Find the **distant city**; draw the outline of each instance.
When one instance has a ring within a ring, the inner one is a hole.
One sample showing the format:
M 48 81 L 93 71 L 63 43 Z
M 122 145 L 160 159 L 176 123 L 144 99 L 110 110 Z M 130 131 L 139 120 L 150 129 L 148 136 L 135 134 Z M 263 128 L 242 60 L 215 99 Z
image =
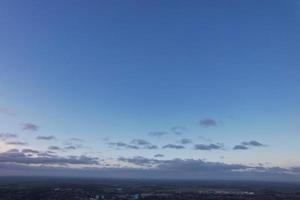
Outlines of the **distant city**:
M 295 200 L 300 199 L 300 184 L 261 182 L 224 181 L 167 181 L 163 180 L 159 181 L 144 180 L 106 179 L 89 179 L 59 178 L 10 178 L 1 178 L 0 189 L 0 199 L 3 200 L 77 200 L 211 200 L 215 199 L 226 200 Z

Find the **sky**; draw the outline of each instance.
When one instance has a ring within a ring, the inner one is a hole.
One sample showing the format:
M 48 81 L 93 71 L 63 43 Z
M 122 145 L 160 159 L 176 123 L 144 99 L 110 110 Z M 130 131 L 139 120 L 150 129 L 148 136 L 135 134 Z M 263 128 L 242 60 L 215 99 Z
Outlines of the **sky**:
M 194 1 L 147 1 L 135 0 L 127 1 L 65 0 L 41 1 L 1 0 L 0 8 L 0 175 L 55 175 L 146 178 L 218 179 L 289 180 L 300 181 L 300 122 L 300 54 L 300 3 L 296 0 L 248 0 L 212 1 L 208 0 Z

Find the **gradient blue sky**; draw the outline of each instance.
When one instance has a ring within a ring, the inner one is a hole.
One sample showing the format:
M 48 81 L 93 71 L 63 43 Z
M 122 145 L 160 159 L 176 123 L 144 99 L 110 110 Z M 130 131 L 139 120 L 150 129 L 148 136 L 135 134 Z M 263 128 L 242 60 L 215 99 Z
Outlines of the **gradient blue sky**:
M 286 168 L 300 166 L 300 134 L 300 91 L 300 2 L 295 0 L 255 1 L 204 1 L 28 1 L 4 1 L 0 2 L 0 132 L 18 134 L 16 140 L 29 143 L 26 147 L 18 145 L 8 145 L 8 140 L 2 140 L 0 151 L 4 152 L 12 148 L 30 148 L 45 152 L 50 145 L 62 147 L 71 138 L 75 137 L 84 140 L 82 147 L 70 152 L 57 152 L 58 156 L 81 155 L 95 156 L 109 163 L 119 163 L 118 157 L 133 157 L 140 156 L 151 159 L 155 154 L 163 154 L 165 159 L 202 159 L 207 161 L 231 164 L 277 166 Z M 158 146 L 158 149 L 115 149 L 110 143 L 122 142 L 129 144 L 132 139 L 142 139 Z M 181 138 L 189 138 L 194 143 L 185 145 L 185 149 L 170 149 L 161 147 L 168 144 L 177 144 Z M 195 150 L 193 144 L 219 144 L 223 147 L 218 150 Z M 263 146 L 251 146 L 246 150 L 233 150 L 234 146 L 249 141 L 258 141 Z M 38 131 L 22 130 L 23 123 L 31 123 L 38 126 Z M 173 134 L 171 129 L 176 126 L 184 127 L 183 133 L 179 135 Z M 40 141 L 35 137 L 55 135 L 56 140 Z M 205 128 L 200 124 L 201 120 L 212 120 L 215 124 Z M 165 131 L 169 133 L 160 137 L 152 136 L 149 132 Z

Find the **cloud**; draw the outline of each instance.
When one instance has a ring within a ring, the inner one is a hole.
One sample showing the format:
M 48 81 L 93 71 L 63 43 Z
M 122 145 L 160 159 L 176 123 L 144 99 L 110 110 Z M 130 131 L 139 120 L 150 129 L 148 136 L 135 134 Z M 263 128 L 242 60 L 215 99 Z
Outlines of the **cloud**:
M 22 153 L 25 153 L 36 154 L 41 153 L 39 151 L 31 149 L 24 149 L 23 148 Z
M 221 144 L 207 144 L 209 145 L 201 144 L 196 144 L 195 146 L 194 144 L 194 149 L 197 150 L 209 150 L 207 151 L 214 150 L 218 150 L 223 149 L 223 145 Z
M 72 142 L 84 142 L 84 140 L 83 139 L 72 137 L 74 138 L 70 138 L 69 141 Z
M 55 136 L 37 136 L 36 139 L 39 140 L 52 140 L 56 139 Z
M 162 154 L 157 154 L 153 156 L 156 158 L 160 157 L 164 157 L 164 155 Z
M 24 123 L 22 128 L 23 130 L 32 131 L 38 131 L 39 127 L 39 126 L 36 125 L 31 123 Z
M 217 125 L 217 124 L 216 120 L 215 120 L 211 118 L 206 118 L 201 120 L 200 120 L 199 124 L 201 124 L 199 125 L 205 128 L 218 126 Z
M 84 147 L 83 144 L 84 140 L 77 138 L 71 138 L 65 142 L 64 145 L 65 145 L 64 149 L 67 150 L 73 150 L 81 148 L 90 148 L 88 147 Z
M 44 152 L 40 152 L 36 155 L 40 156 L 45 157 L 51 157 L 56 153 L 52 151 L 50 151 L 49 150 Z
M 40 156 L 34 157 L 26 155 L 24 152 L 14 151 L 8 151 L 6 152 L 0 153 L 0 163 L 7 163 L 28 164 L 37 164 L 50 165 L 57 164 L 55 165 L 78 164 L 88 164 L 86 165 L 94 164 L 98 164 L 97 158 L 94 158 L 86 156 L 75 156 L 61 157 L 53 155 L 49 157 L 50 156 Z
M 139 146 L 145 149 L 158 149 L 158 146 L 156 145 L 154 145 L 147 141 L 142 139 L 133 139 L 130 143 L 134 145 Z
M 186 138 L 182 138 L 182 139 L 178 141 L 179 143 L 183 145 L 187 144 L 191 144 L 193 142 L 191 140 Z
M 5 143 L 9 145 L 13 145 L 24 146 L 28 144 L 26 142 L 14 141 L 9 141 L 11 142 L 7 142 Z
M 232 164 L 221 162 L 212 162 L 199 159 L 174 159 L 168 160 L 147 158 L 139 156 L 130 158 L 122 157 L 118 158 L 118 161 L 134 165 L 134 167 L 126 167 L 119 164 L 113 165 L 108 165 L 104 163 L 99 163 L 97 158 L 83 156 L 78 156 L 60 157 L 55 155 L 43 157 L 27 156 L 15 150 L 0 153 L 0 175 L 5 176 L 9 175 L 52 176 L 88 177 L 109 178 L 137 178 L 150 179 L 201 180 L 233 180 L 262 181 L 300 181 L 300 167 L 283 168 L 277 167 L 272 167 L 268 168 L 260 165 L 255 166 L 251 166 L 240 164 Z
M 168 134 L 168 132 L 164 131 L 155 131 L 153 132 L 149 132 L 149 135 L 152 136 L 158 137 L 163 136 Z
M 66 150 L 76 150 L 77 148 L 77 147 L 73 145 L 70 145 L 63 148 Z
M 81 148 L 84 148 L 84 146 L 82 144 L 78 144 L 70 142 L 67 142 L 63 144 L 65 145 L 64 149 L 69 150 L 73 150 Z M 85 147 L 85 148 L 89 148 L 87 147 Z
M 13 112 L 7 108 L 1 107 L 0 108 L 0 112 L 1 114 L 10 115 L 15 115 L 17 114 Z
M 248 146 L 259 147 L 267 146 L 263 144 L 254 140 L 251 141 L 247 142 L 242 142 L 242 145 Z
M 120 161 L 130 163 L 138 166 L 147 167 L 153 167 L 155 165 L 160 163 L 160 160 L 154 159 L 150 159 L 139 156 L 137 156 L 132 158 L 128 158 L 120 157 L 118 160 Z
M 233 148 L 233 150 L 247 150 L 251 148 L 249 147 L 265 147 L 267 146 L 257 141 L 253 140 L 246 142 L 242 142 L 241 144 L 237 145 L 236 144 Z
M 139 147 L 135 145 L 125 144 L 127 143 L 121 142 L 112 142 L 107 144 L 109 144 L 109 145 L 117 148 L 121 148 L 134 149 L 139 149 Z
M 5 133 L 0 133 L 0 140 L 4 140 L 4 141 L 8 139 L 15 138 L 17 137 L 17 135 L 12 133 L 7 132 Z
M 186 127 L 180 126 L 175 126 L 171 128 L 171 130 L 174 134 L 179 135 L 181 135 L 187 130 Z
M 181 145 L 172 144 L 168 144 L 166 145 L 165 145 L 161 148 L 165 148 L 164 149 L 166 148 L 177 149 L 185 149 L 185 147 Z
M 134 139 L 130 142 L 133 144 L 138 145 L 142 145 L 142 146 L 150 144 L 148 141 L 141 139 Z
M 49 146 L 48 149 L 54 151 L 61 150 L 61 148 L 57 146 Z
M 236 145 L 232 148 L 235 150 L 248 150 L 249 148 L 247 146 L 241 145 Z
M 229 164 L 218 162 L 210 162 L 204 161 L 200 159 L 182 159 L 162 160 L 147 158 L 139 156 L 131 158 L 126 158 L 122 157 L 118 159 L 121 161 L 126 162 L 139 166 L 152 168 L 158 171 L 163 171 L 167 173 L 174 172 L 179 174 L 183 174 L 194 173 L 195 176 L 198 173 L 204 174 L 207 173 L 212 173 L 210 174 L 221 172 L 233 172 L 238 170 L 242 170 L 256 169 L 256 167 L 252 167 L 244 165 L 238 164 Z
M 223 171 L 221 172 L 227 171 L 242 170 L 249 169 L 249 167 L 247 166 L 242 165 L 238 164 L 228 164 L 217 162 L 207 162 L 200 159 L 174 159 L 172 160 L 167 160 L 161 163 L 158 167 L 159 169 L 183 172 L 199 172 L 203 173 L 208 172 L 218 172 Z
M 199 140 L 200 139 L 206 142 L 212 142 L 212 140 L 207 138 L 203 136 L 199 136 Z

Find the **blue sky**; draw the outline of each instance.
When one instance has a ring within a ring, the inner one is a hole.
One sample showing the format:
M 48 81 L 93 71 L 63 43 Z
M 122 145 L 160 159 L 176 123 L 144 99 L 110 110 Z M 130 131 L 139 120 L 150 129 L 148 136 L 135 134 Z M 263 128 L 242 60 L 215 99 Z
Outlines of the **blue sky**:
M 229 164 L 241 164 L 247 166 L 256 166 L 290 168 L 300 166 L 299 154 L 300 82 L 300 25 L 300 5 L 298 1 L 202 1 L 13 1 L 0 1 L 0 131 L 2 135 L 1 148 L 2 154 L 12 149 L 32 149 L 45 152 L 52 145 L 60 148 L 51 157 L 85 156 L 96 157 L 100 163 L 117 164 L 122 167 L 132 164 L 129 160 L 119 158 L 138 158 L 153 159 L 154 154 L 162 154 L 159 160 L 190 159 Z M 141 144 L 134 144 L 133 139 L 140 139 L 155 145 L 157 149 L 148 149 Z M 207 150 L 195 150 L 197 144 L 208 146 L 214 144 L 220 148 Z M 133 149 L 128 146 L 116 147 L 118 142 L 133 146 L 137 145 L 140 149 Z M 36 125 L 38 130 L 24 129 L 26 124 Z M 184 146 L 181 149 L 163 147 L 169 144 Z M 11 145 L 11 141 L 26 142 L 28 145 Z M 52 136 L 56 139 L 37 139 L 38 136 Z M 70 151 L 63 148 L 71 144 L 77 148 Z M 180 144 L 183 138 L 189 139 L 192 143 Z M 245 150 L 233 150 L 238 145 L 242 145 Z M 153 136 L 153 132 L 167 133 L 160 136 Z M 180 130 L 181 134 L 174 134 L 174 127 Z M 259 142 L 259 145 L 250 145 L 251 141 Z M 69 138 L 79 138 L 83 141 L 74 141 Z M 16 134 L 16 137 L 9 137 L 7 133 Z

